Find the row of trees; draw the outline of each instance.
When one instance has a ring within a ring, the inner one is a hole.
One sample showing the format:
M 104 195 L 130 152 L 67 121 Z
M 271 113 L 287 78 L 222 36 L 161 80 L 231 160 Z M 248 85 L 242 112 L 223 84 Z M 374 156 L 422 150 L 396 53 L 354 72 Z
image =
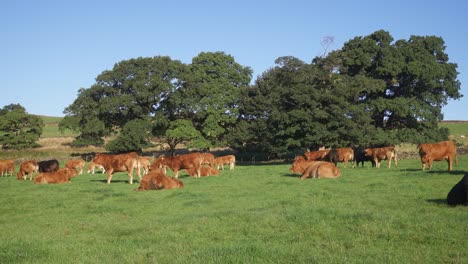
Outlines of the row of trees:
M 144 149 L 156 138 L 169 145 L 173 151 L 178 143 L 202 149 L 218 146 L 230 146 L 239 151 L 265 152 L 269 157 L 280 157 L 292 151 L 323 145 L 336 147 L 354 145 L 413 143 L 446 139 L 449 131 L 437 127 L 438 122 L 443 119 L 441 109 L 451 99 L 457 99 L 461 97 L 456 64 L 449 62 L 443 38 L 432 36 L 412 36 L 407 40 L 394 40 L 388 32 L 381 30 L 364 37 L 356 37 L 346 42 L 342 48 L 315 58 L 309 64 L 293 57 L 280 57 L 275 61 L 276 65 L 263 73 L 251 85 L 252 69 L 237 63 L 233 57 L 222 52 L 203 52 L 193 58 L 189 65 L 168 57 L 136 58 L 116 63 L 113 69 L 102 72 L 91 87 L 79 89 L 77 99 L 63 111 L 66 116 L 58 126 L 62 129 L 70 129 L 80 132 L 73 145 L 104 145 L 103 139 L 111 135 L 117 135 L 116 139 L 105 145 L 108 150 L 117 152 Z

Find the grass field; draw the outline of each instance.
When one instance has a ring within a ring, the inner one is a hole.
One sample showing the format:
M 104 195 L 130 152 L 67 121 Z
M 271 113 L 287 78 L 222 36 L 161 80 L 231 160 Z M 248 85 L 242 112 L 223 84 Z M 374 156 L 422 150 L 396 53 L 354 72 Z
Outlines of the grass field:
M 110 185 L 105 184 L 105 176 L 100 174 L 84 174 L 72 179 L 72 183 L 59 185 L 36 185 L 28 181 L 19 181 L 14 177 L 0 177 L 1 196 L 0 201 L 0 263 L 468 263 L 468 207 L 448 207 L 445 202 L 447 193 L 468 169 L 468 156 L 461 156 L 453 172 L 448 174 L 446 162 L 436 162 L 432 172 L 421 172 L 419 160 L 401 160 L 398 168 L 342 168 L 342 178 L 301 181 L 296 175 L 289 174 L 289 164 L 237 166 L 234 171 L 223 171 L 220 176 L 195 179 L 182 175 L 181 180 L 186 184 L 184 189 L 137 192 L 138 183 L 128 185 L 128 176 L 123 173 L 116 173 Z

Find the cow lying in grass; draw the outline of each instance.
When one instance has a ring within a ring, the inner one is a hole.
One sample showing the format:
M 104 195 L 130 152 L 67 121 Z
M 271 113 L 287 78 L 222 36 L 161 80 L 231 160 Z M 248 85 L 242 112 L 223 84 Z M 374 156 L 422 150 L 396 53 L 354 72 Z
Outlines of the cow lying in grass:
M 70 178 L 74 177 L 77 173 L 78 172 L 74 169 L 62 168 L 57 171 L 51 172 L 47 172 L 41 173 L 35 177 L 34 182 L 36 184 L 49 184 L 64 183 L 68 183 L 70 182 Z
M 140 185 L 135 191 L 150 190 L 172 189 L 177 188 L 183 188 L 184 186 L 183 182 L 179 180 L 165 175 L 163 169 L 157 168 L 151 171 L 142 178 Z
M 341 176 L 340 170 L 333 163 L 327 162 L 318 161 L 311 165 L 312 166 L 307 167 L 303 174 L 302 173 L 301 179 L 304 180 L 308 178 L 337 178 Z
M 220 174 L 220 172 L 217 168 L 211 167 L 201 166 L 200 169 L 200 176 L 216 176 Z M 192 177 L 195 177 L 197 172 L 196 173 L 196 169 L 193 167 L 184 170 Z

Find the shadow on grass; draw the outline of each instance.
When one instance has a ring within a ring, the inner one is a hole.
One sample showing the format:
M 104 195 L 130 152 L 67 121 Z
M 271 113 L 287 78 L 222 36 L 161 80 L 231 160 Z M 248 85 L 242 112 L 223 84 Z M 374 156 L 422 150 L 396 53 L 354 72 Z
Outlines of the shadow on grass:
M 282 175 L 281 173 L 281 177 L 286 177 L 299 178 L 302 176 L 298 174 L 287 173 L 283 173 Z
M 118 183 L 124 183 L 129 184 L 129 180 L 111 180 L 111 183 L 109 184 Z M 107 179 L 94 179 L 90 181 L 93 182 L 100 182 L 106 184 L 107 184 Z M 139 184 L 140 183 L 136 180 L 133 180 L 133 183 Z
M 437 204 L 443 205 L 441 204 L 447 204 L 447 200 L 445 199 L 426 199 L 426 202 Z

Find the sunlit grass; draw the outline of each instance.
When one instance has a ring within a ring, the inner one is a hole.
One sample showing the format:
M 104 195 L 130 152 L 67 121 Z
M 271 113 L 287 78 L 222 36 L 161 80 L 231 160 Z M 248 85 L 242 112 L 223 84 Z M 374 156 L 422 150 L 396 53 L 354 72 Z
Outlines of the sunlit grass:
M 399 167 L 390 169 L 360 168 L 342 168 L 342 177 L 337 179 L 302 180 L 288 172 L 290 164 L 237 166 L 234 171 L 222 171 L 220 176 L 196 179 L 181 175 L 186 188 L 170 190 L 135 192 L 138 184 L 128 185 L 128 176 L 123 173 L 116 173 L 110 185 L 105 184 L 105 174 L 84 174 L 72 179 L 72 184 L 54 185 L 35 185 L 28 181 L 18 181 L 13 177 L 0 178 L 0 187 L 3 191 L 0 200 L 0 226 L 2 233 L 0 244 L 0 259 L 5 263 L 280 263 L 464 263 L 468 261 L 466 218 L 468 212 L 466 207 L 448 207 L 445 202 L 446 194 L 468 168 L 468 156 L 462 156 L 453 173 L 446 172 L 446 162 L 435 163 L 433 172 L 421 172 L 419 160 L 404 160 L 399 162 Z

